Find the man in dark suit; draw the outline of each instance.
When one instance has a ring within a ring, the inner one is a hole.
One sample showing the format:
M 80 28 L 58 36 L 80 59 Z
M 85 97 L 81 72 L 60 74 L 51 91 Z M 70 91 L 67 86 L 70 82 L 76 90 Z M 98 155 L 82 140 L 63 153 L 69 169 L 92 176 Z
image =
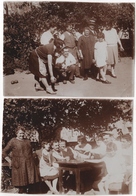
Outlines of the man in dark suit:
M 95 43 L 97 40 L 97 33 L 95 29 L 96 23 L 95 19 L 90 19 L 88 23 L 88 28 L 89 26 L 90 34 L 94 37 Z M 98 71 L 99 70 L 95 67 L 97 66 L 94 66 L 94 62 L 91 67 L 91 76 L 92 78 L 96 78 Z

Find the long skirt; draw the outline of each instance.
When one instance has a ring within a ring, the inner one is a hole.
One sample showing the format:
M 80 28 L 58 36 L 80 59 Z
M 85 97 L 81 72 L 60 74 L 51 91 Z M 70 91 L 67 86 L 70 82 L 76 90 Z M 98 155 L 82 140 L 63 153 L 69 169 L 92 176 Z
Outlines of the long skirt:
M 108 45 L 107 47 L 108 55 L 108 59 L 107 64 L 114 65 L 112 64 L 117 64 L 118 62 L 118 46 L 117 45 L 113 46 L 114 45 Z
M 41 78 L 46 78 L 47 74 L 46 66 L 43 61 L 39 58 L 38 57 L 35 51 L 32 51 L 31 55 L 30 53 L 29 62 L 29 69 L 33 75 L 34 74 L 36 77 Z

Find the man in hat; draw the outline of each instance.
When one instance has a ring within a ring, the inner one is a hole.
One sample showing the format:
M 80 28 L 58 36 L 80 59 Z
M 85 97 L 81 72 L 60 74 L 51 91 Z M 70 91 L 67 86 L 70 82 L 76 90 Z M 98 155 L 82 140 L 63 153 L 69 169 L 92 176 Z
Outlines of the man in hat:
M 83 78 L 82 77 L 80 74 L 79 64 L 77 54 L 76 40 L 72 32 L 73 30 L 72 24 L 68 23 L 66 25 L 66 31 L 60 36 L 60 40 L 61 39 L 64 41 L 65 45 L 69 50 L 70 53 L 75 57 L 76 61 L 76 69 L 75 76 L 79 78 Z
M 95 40 L 97 40 L 97 32 L 95 30 L 95 25 L 96 21 L 94 19 L 90 19 L 92 20 L 89 20 L 89 24 L 90 34 L 94 36 Z
M 59 64 L 61 69 L 64 69 L 66 73 L 66 74 L 65 78 L 63 75 L 63 83 L 65 84 L 67 83 L 66 79 L 68 74 L 69 81 L 73 84 L 75 83 L 74 78 L 75 73 L 76 69 L 76 60 L 74 56 L 70 53 L 68 48 L 64 48 L 61 55 L 56 59 L 56 65 L 58 65 Z
M 94 42 L 98 41 L 97 40 L 97 33 L 95 29 L 95 26 L 96 22 L 94 18 L 93 18 L 89 20 L 89 24 L 88 25 L 90 32 L 90 33 L 93 37 L 94 38 Z M 98 72 L 98 68 L 97 70 L 96 66 L 94 66 L 94 62 L 91 67 L 91 77 L 96 78 Z

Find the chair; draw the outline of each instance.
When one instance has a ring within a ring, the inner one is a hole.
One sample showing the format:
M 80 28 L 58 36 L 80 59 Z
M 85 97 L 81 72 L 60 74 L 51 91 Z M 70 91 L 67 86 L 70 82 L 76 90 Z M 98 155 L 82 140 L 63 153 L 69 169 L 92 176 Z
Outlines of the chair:
M 114 192 L 118 193 L 116 194 L 121 194 L 122 192 L 122 182 L 114 182 L 116 183 L 111 183 L 109 186 L 109 193 Z

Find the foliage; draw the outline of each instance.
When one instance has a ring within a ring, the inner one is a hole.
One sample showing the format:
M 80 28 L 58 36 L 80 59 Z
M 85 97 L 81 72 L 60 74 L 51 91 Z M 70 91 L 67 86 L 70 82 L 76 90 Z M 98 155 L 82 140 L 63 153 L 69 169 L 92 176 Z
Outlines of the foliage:
M 78 129 L 83 132 L 90 135 L 95 132 L 99 130 L 101 126 L 106 129 L 108 123 L 119 120 L 120 116 L 124 119 L 126 118 L 132 121 L 132 102 L 125 100 L 105 100 L 71 99 L 53 99 L 55 100 L 49 99 L 4 99 L 3 126 L 3 147 L 10 139 L 16 135 L 14 131 L 18 124 L 20 124 L 24 126 L 26 130 L 30 130 L 31 131 L 36 130 L 39 132 L 40 140 L 48 139 L 52 139 L 56 138 L 58 134 L 62 127 Z
M 49 22 L 55 21 L 58 27 L 62 32 L 65 28 L 66 22 L 71 22 L 76 25 L 79 29 L 79 31 L 82 31 L 83 27 L 87 25 L 88 20 L 93 16 L 96 20 L 97 24 L 106 20 L 111 20 L 118 23 L 120 25 L 128 25 L 132 27 L 134 24 L 134 6 L 130 3 L 92 3 L 70 2 L 39 2 L 38 6 L 34 6 L 31 2 L 14 3 L 16 10 L 20 9 L 25 11 L 22 13 L 14 12 L 10 14 L 8 12 L 8 7 L 10 4 L 10 2 L 4 2 L 5 7 L 4 22 L 4 54 L 3 59 L 4 69 L 9 67 L 14 69 L 15 68 L 28 69 L 28 60 L 30 52 L 37 47 L 41 43 L 39 42 L 41 33 L 47 30 L 49 26 Z

